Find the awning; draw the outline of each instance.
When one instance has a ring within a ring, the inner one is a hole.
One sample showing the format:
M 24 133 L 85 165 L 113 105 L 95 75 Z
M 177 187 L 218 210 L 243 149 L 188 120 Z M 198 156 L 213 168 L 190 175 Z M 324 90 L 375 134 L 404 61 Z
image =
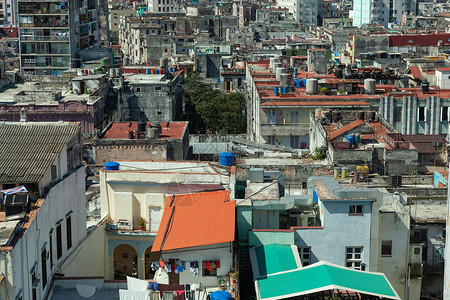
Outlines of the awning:
M 350 291 L 390 299 L 400 299 L 400 298 L 384 274 L 367 272 L 350 269 L 322 261 L 303 268 L 276 273 L 256 280 L 255 285 L 258 300 L 282 299 L 336 289 L 344 291 Z

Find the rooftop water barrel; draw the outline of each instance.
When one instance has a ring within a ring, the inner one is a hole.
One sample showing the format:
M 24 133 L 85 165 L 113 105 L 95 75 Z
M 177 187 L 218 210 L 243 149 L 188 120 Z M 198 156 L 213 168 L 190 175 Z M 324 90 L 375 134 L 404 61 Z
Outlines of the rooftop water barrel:
M 361 138 L 360 133 L 355 133 L 355 141 L 354 139 L 355 143 L 360 143 L 361 142 Z
M 157 69 L 155 69 L 155 74 L 159 74 L 159 70 Z
M 295 85 L 298 89 L 299 88 L 301 87 L 301 80 L 297 80 L 295 81 Z
M 283 67 L 277 67 L 275 70 L 275 74 L 277 79 L 280 79 L 282 73 L 283 74 L 285 70 Z
M 216 80 L 217 83 L 220 83 L 220 77 L 217 77 Z
M 354 134 L 348 134 L 350 135 L 346 135 L 346 139 L 349 143 L 350 148 L 353 148 L 353 145 L 355 141 L 355 137 Z
M 374 122 L 375 120 L 375 111 L 373 110 L 371 110 L 367 112 L 367 120 L 370 122 Z
M 234 154 L 227 152 L 221 152 L 223 153 L 219 153 L 219 165 L 226 166 L 230 166 L 233 164 L 234 158 Z
M 223 291 L 215 291 L 210 294 L 210 299 L 213 300 L 231 300 L 232 298 L 231 294 L 229 292 Z
M 422 92 L 425 93 L 429 92 L 429 82 L 425 81 L 423 82 L 422 83 Z
M 150 70 L 148 68 L 146 71 L 146 74 L 150 74 Z
M 146 130 L 146 122 L 145 122 L 141 121 L 143 122 L 138 122 L 138 127 L 137 127 L 139 132 L 140 132 L 144 133 Z
M 278 87 L 275 87 L 274 90 L 274 95 L 278 94 Z
M 309 94 L 317 94 L 318 92 L 318 80 L 315 78 L 310 78 L 306 80 L 306 93 Z
M 376 80 L 374 79 L 369 78 L 364 80 L 364 88 L 366 93 L 369 94 L 375 94 L 376 88 Z
M 120 164 L 116 162 L 112 161 L 105 163 L 104 166 L 104 170 L 119 170 Z

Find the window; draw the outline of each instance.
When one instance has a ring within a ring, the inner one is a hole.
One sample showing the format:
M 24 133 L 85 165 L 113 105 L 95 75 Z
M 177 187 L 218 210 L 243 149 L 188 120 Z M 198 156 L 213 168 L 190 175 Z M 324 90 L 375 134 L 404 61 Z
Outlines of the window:
M 448 122 L 449 120 L 449 114 L 448 116 L 449 111 L 449 107 L 441 107 L 441 121 L 444 122 Z
M 350 205 L 349 208 L 349 214 L 363 214 L 363 205 Z
M 57 259 L 60 259 L 62 256 L 62 240 L 61 225 L 58 225 L 56 229 L 57 247 Z
M 50 234 L 49 241 L 49 250 L 50 266 L 50 270 L 52 269 L 53 265 L 53 245 L 52 247 L 53 241 L 53 236 L 54 235 Z
M 71 222 L 71 216 L 68 216 L 66 220 L 66 225 L 67 243 L 67 249 L 70 249 L 72 246 L 72 239 Z
M 41 253 L 41 262 L 42 272 L 41 270 L 42 278 L 42 289 L 44 289 L 46 285 L 47 281 L 47 252 L 45 247 Z
M 137 87 L 136 90 L 136 92 L 140 93 L 141 92 L 141 88 L 139 87 Z
M 73 157 L 73 152 L 74 152 L 72 147 L 71 147 L 67 149 L 67 161 L 68 171 L 72 170 L 74 166 Z
M 419 247 L 415 247 L 414 250 L 414 254 L 416 254 L 416 255 L 420 254 L 420 248 Z
M 52 165 L 51 168 L 51 179 L 53 180 L 57 178 L 57 169 L 55 165 Z
M 269 109 L 268 114 L 268 124 L 276 124 L 276 113 L 275 109 Z
M 276 140 L 275 136 L 268 136 L 268 144 L 273 145 L 275 145 L 276 144 Z
M 311 247 L 298 247 L 298 252 L 303 266 L 307 266 L 309 265 L 311 261 L 310 262 Z
M 290 147 L 295 148 L 293 149 L 298 149 L 299 147 L 299 136 L 290 136 Z
M 217 272 L 216 263 L 218 261 L 202 261 L 202 276 L 217 276 Z
M 426 122 L 425 107 L 418 107 L 418 112 L 417 121 L 420 122 Z
M 363 247 L 346 247 L 346 267 L 358 270 L 362 270 L 362 253 Z
M 390 240 L 388 241 L 382 241 L 381 246 L 381 256 L 388 257 L 392 256 L 392 241 Z

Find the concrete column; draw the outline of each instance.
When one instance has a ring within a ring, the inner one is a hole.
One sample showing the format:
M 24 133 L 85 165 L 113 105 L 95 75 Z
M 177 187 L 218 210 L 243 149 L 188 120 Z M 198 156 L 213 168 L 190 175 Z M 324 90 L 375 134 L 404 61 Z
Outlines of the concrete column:
M 407 127 L 407 123 L 406 118 L 407 118 L 406 114 L 407 108 L 407 98 L 405 97 L 403 97 L 403 102 L 401 116 L 402 129 L 401 132 L 402 134 L 406 134 Z
M 145 279 L 145 257 L 143 256 L 138 256 L 138 263 L 137 261 L 138 267 L 138 278 L 141 279 Z
M 410 100 L 412 100 L 412 111 L 410 115 L 411 117 L 409 118 L 411 126 L 410 134 L 416 134 L 417 130 L 417 97 L 414 97 Z

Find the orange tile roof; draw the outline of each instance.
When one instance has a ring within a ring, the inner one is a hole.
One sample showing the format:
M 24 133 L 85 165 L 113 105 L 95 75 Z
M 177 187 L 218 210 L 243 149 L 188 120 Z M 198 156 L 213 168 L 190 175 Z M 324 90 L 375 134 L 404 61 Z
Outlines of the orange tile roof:
M 138 122 L 115 122 L 111 124 L 110 128 L 108 128 L 103 137 L 105 139 L 128 139 L 128 131 L 136 131 L 138 128 Z M 173 122 L 171 121 L 167 127 L 167 122 L 161 122 L 160 124 L 162 127 L 162 131 L 159 139 L 179 139 L 183 138 L 183 134 L 187 127 L 187 122 Z M 151 125 L 147 122 L 147 128 Z
M 331 141 L 345 133 L 355 128 L 364 124 L 364 121 L 362 120 L 356 120 L 352 122 L 333 132 L 328 136 L 328 140 Z
M 229 191 L 215 191 L 210 192 L 176 195 L 172 206 L 170 205 L 172 201 L 172 196 L 168 196 L 159 229 L 152 248 L 152 252 L 163 251 L 215 244 L 234 241 L 235 233 L 235 201 L 229 201 Z M 169 228 L 165 237 L 164 237 L 167 228 Z

